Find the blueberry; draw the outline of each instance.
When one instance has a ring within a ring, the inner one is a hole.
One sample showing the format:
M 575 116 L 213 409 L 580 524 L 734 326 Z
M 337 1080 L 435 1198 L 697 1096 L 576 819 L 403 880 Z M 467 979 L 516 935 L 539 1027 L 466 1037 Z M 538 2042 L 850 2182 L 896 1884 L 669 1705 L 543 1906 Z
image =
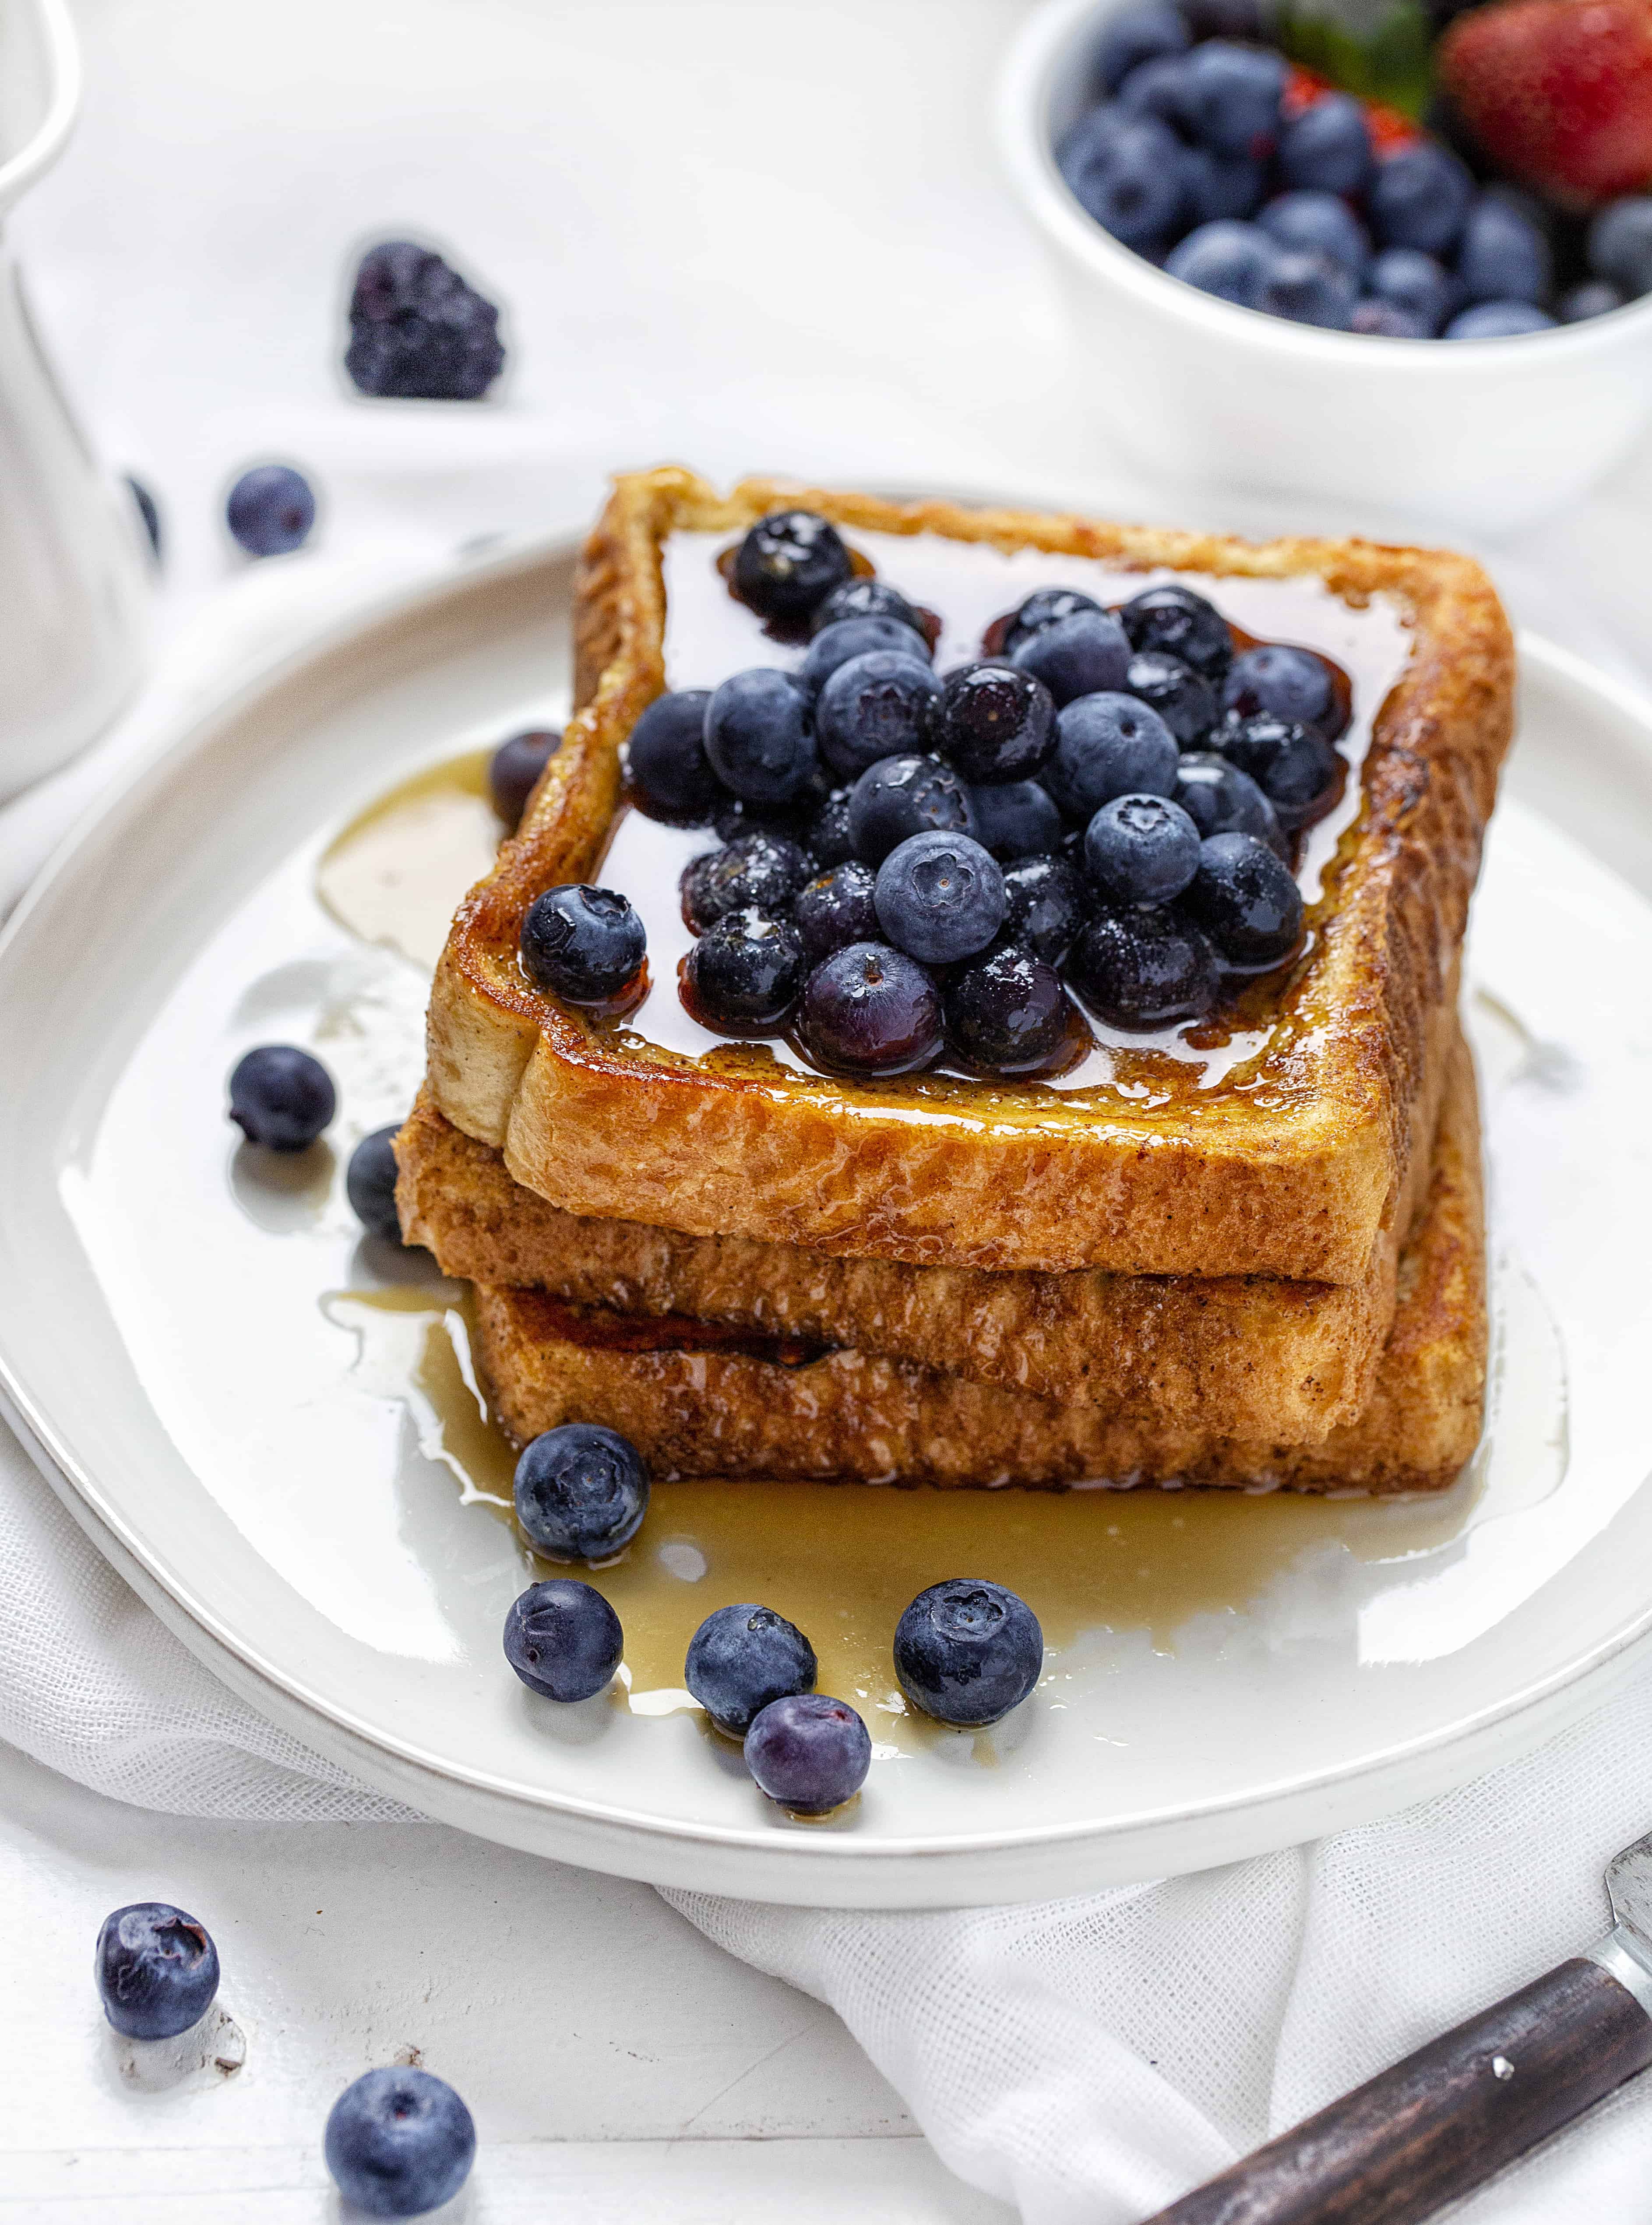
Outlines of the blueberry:
M 1186 105 L 1184 86 L 1186 70 L 1185 55 L 1159 56 L 1143 60 L 1130 72 L 1117 89 L 1117 105 L 1130 117 L 1151 117 L 1177 130 L 1182 127 Z
M 807 700 L 792 677 L 771 668 L 756 668 L 730 676 L 712 694 L 704 712 L 705 752 L 715 774 L 736 796 L 760 805 L 785 804 L 803 792 L 816 768 L 815 745 L 810 730 Z
M 1173 901 L 1189 884 L 1199 866 L 1200 835 L 1189 815 L 1176 802 L 1151 794 L 1121 796 L 1101 807 L 1093 816 L 1086 833 L 1085 858 L 1089 878 L 1104 899 L 1113 904 L 1162 904 Z
M 1382 161 L 1366 200 L 1371 226 L 1381 246 L 1415 247 L 1436 257 L 1449 254 L 1460 237 L 1476 194 L 1473 178 L 1461 160 L 1436 142 L 1425 141 L 1400 149 Z
M 852 657 L 831 675 L 821 690 L 815 713 L 819 746 L 826 763 L 840 776 L 851 780 L 883 758 L 927 749 L 931 724 L 942 694 L 941 681 L 914 653 L 876 650 Z
M 237 479 L 226 498 L 225 517 L 231 536 L 250 556 L 263 557 L 289 553 L 303 546 L 315 522 L 316 504 L 311 488 L 301 473 L 288 466 L 272 465 L 252 468 Z
M 558 1578 L 532 1585 L 510 1605 L 503 1627 L 503 1649 L 508 1663 L 522 1682 L 536 1693 L 560 1702 L 573 1703 L 591 1697 L 608 1686 L 623 1655 L 623 1638 L 620 1620 L 608 1601 L 592 1587 L 578 1580 Z
M 773 1029 L 784 1023 L 801 995 L 808 967 L 801 934 L 793 920 L 774 918 L 752 906 L 725 913 L 694 944 L 682 964 L 684 996 L 711 1026 L 730 1029 Z
M 1612 282 L 1627 297 L 1636 298 L 1652 290 L 1652 196 L 1630 196 L 1613 200 L 1594 216 L 1588 229 L 1586 250 L 1589 269 L 1596 277 Z
M 1256 223 L 1282 249 L 1326 256 L 1358 279 L 1372 257 L 1369 234 L 1345 200 L 1330 192 L 1299 190 L 1281 194 L 1266 204 L 1257 215 Z
M 1134 651 L 1159 651 L 1177 659 L 1212 681 L 1221 681 L 1234 654 L 1229 624 L 1207 599 L 1185 586 L 1173 583 L 1143 591 L 1123 606 L 1117 614 Z
M 1202 838 L 1234 830 L 1254 834 L 1283 856 L 1288 847 L 1273 807 L 1254 779 L 1222 755 L 1213 752 L 1190 752 L 1179 760 L 1174 797 L 1195 823 Z
M 1124 1030 L 1153 1030 L 1175 1021 L 1205 1017 L 1217 1003 L 1220 971 L 1215 953 L 1201 929 L 1178 911 L 1133 908 L 1098 913 L 1084 928 L 1067 958 L 1066 975 L 1084 1002 L 1105 1023 Z
M 1067 1037 L 1070 1009 L 1055 967 L 1027 948 L 1011 943 L 995 948 L 963 967 L 951 979 L 944 996 L 947 1041 L 968 1063 L 992 1073 L 1015 1074 L 1047 1062 Z
M 488 775 L 490 797 L 495 812 L 510 833 L 516 832 L 533 789 L 546 764 L 560 746 L 562 736 L 555 730 L 535 729 L 514 734 L 497 747 L 490 759 Z
M 705 751 L 705 732 L 711 691 L 696 689 L 665 693 L 646 707 L 633 726 L 625 750 L 629 779 L 646 806 L 674 819 L 693 820 L 706 815 L 725 793 Z
M 1538 304 L 1548 296 L 1553 280 L 1553 260 L 1546 238 L 1521 212 L 1494 194 L 1483 193 L 1471 211 L 1458 250 L 1455 269 L 1465 303 L 1517 300 Z
M 401 1124 L 393 1122 L 361 1138 L 351 1154 L 346 1172 L 346 1195 L 351 1208 L 369 1233 L 386 1242 L 399 1245 L 403 1242 L 396 1200 L 397 1165 L 393 1145 Z
M 775 1698 L 755 1717 L 744 1740 L 745 1761 L 758 1788 L 780 1807 L 801 1815 L 823 1815 L 853 1797 L 865 1780 L 872 1757 L 870 1736 L 860 1715 L 844 1702 L 812 1691 Z
M 1284 250 L 1277 254 L 1265 277 L 1257 307 L 1268 314 L 1330 330 L 1350 330 L 1358 299 L 1357 280 L 1344 266 L 1320 253 Z
M 1003 627 L 1003 652 L 1013 658 L 1015 651 L 1031 637 L 1063 619 L 1085 612 L 1100 612 L 1103 607 L 1092 598 L 1075 589 L 1051 587 L 1033 591 Z
M 740 598 L 763 618 L 795 622 L 807 619 L 826 596 L 849 580 L 852 569 L 849 553 L 835 528 L 820 515 L 801 509 L 771 512 L 751 527 L 739 545 L 733 567 L 733 585 Z
M 1096 59 L 1098 79 L 1109 92 L 1115 91 L 1128 74 L 1140 64 L 1156 56 L 1178 54 L 1185 52 L 1190 42 L 1189 31 L 1180 14 L 1165 0 L 1137 0 L 1107 19 Z
M 169 1904 L 140 1903 L 117 1909 L 104 1919 L 98 1936 L 93 1968 L 97 1987 L 109 2024 L 125 2037 L 148 2041 L 176 2037 L 197 2023 L 213 2002 L 219 1982 L 219 1960 L 212 1937 L 197 1919 Z
M 1023 859 L 1009 867 L 1004 873 L 1006 909 L 1003 931 L 1008 937 L 1054 966 L 1060 962 L 1079 931 L 1086 913 L 1083 881 L 1076 867 L 1066 859 L 1050 854 Z
M 826 868 L 851 860 L 855 854 L 849 821 L 850 788 L 834 790 L 802 831 L 801 844 L 818 865 Z
M 695 934 L 703 934 L 720 918 L 737 910 L 754 907 L 773 914 L 783 913 L 813 873 L 812 857 L 798 844 L 785 837 L 754 832 L 692 859 L 681 876 L 680 886 L 684 919 Z
M 977 787 L 972 792 L 977 838 L 1001 863 L 1054 850 L 1061 837 L 1062 815 L 1049 790 L 1038 781 L 1025 781 Z
M 473 2164 L 477 2142 L 473 2120 L 464 2101 L 448 2083 L 421 2069 L 401 2066 L 369 2071 L 349 2086 L 334 2104 L 326 2122 L 323 2151 L 327 2167 L 345 2199 L 373 2217 L 404 2218 L 422 2215 L 448 2202 L 465 2182 Z
M 931 728 L 934 747 L 974 784 L 1022 781 L 1036 772 L 1054 750 L 1056 737 L 1054 706 L 1048 688 L 1030 673 L 1003 661 L 969 664 L 948 675 Z
M 1079 202 L 1097 223 L 1127 246 L 1143 250 L 1164 242 L 1174 234 L 1184 217 L 1185 186 L 1180 146 L 1173 130 L 1154 117 L 1131 117 L 1108 130 L 1084 155 L 1064 168 L 1064 174 Z
M 1183 181 L 1188 222 L 1200 225 L 1215 220 L 1248 219 L 1263 200 L 1267 174 L 1261 165 L 1243 155 L 1225 155 L 1203 147 L 1186 149 L 1183 157 Z
M 331 1123 L 336 1110 L 336 1089 L 325 1067 L 309 1053 L 289 1045 L 265 1045 L 249 1051 L 236 1063 L 229 1080 L 229 1118 L 241 1127 L 248 1141 L 282 1153 L 307 1150 Z
M 1501 339 L 1553 328 L 1555 320 L 1524 301 L 1495 301 L 1481 302 L 1460 313 L 1447 324 L 1442 337 L 1449 341 Z
M 1322 815 L 1338 798 L 1345 771 L 1345 763 L 1317 731 L 1265 711 L 1225 722 L 1212 739 L 1220 753 L 1255 782 L 1272 805 L 1281 827 L 1292 832 Z
M 439 400 L 481 399 L 503 369 L 506 353 L 497 336 L 498 309 L 467 283 L 441 257 L 412 242 L 383 242 L 364 254 L 357 271 L 350 311 L 351 339 L 344 362 L 358 390 L 371 396 Z
M 875 876 L 870 867 L 857 859 L 838 865 L 806 884 L 794 901 L 794 916 L 807 957 L 813 964 L 851 943 L 877 939 L 880 932 L 873 897 Z
M 874 652 L 891 653 L 928 665 L 928 647 L 922 637 L 898 620 L 889 617 L 868 616 L 841 620 L 816 632 L 794 677 L 813 698 L 839 668 L 852 660 Z
M 149 489 L 135 476 L 125 475 L 124 483 L 140 515 L 154 559 L 159 564 L 163 555 L 163 531 L 158 506 Z
M 1196 40 L 1221 39 L 1246 41 L 1259 45 L 1267 43 L 1269 34 L 1261 0 L 1180 0 L 1179 10 Z
M 1337 708 L 1330 673 L 1322 660 L 1308 650 L 1282 645 L 1263 645 L 1244 651 L 1232 661 L 1222 690 L 1222 709 L 1246 717 L 1263 710 L 1325 732 L 1335 719 Z
M 1214 296 L 1244 307 L 1259 308 L 1276 257 L 1275 244 L 1254 224 L 1227 221 L 1205 223 L 1186 237 L 1168 257 L 1165 266 L 1168 274 Z
M 1251 834 L 1234 832 L 1213 835 L 1201 845 L 1197 874 L 1184 899 L 1187 909 L 1231 965 L 1247 968 L 1273 966 L 1288 956 L 1301 940 L 1304 914 L 1303 898 L 1287 865 L 1263 842 Z
M 800 793 L 782 804 L 759 804 L 725 796 L 712 812 L 712 827 L 724 841 L 731 843 L 754 833 L 803 844 L 807 831 L 834 789 L 834 785 L 817 761 Z
M 1279 137 L 1278 159 L 1280 171 L 1288 187 L 1339 194 L 1358 194 L 1367 187 L 1375 172 L 1375 156 L 1363 104 L 1348 94 L 1338 92 L 1323 97 L 1285 124 Z
M 1414 248 L 1387 248 L 1375 257 L 1364 279 L 1370 295 L 1414 318 L 1431 333 L 1439 330 L 1459 298 L 1455 281 L 1434 257 Z
M 535 987 L 573 1005 L 600 1005 L 611 999 L 635 979 L 647 953 L 643 922 L 628 898 L 617 891 L 580 884 L 563 884 L 544 892 L 527 909 L 520 932 L 522 967 Z
M 1348 330 L 1358 334 L 1411 340 L 1433 339 L 1435 335 L 1421 320 L 1387 301 L 1373 297 L 1361 300 L 1354 308 Z
M 1022 635 L 1010 652 L 1011 662 L 1042 681 L 1059 708 L 1080 695 L 1123 688 L 1130 656 L 1129 643 L 1117 618 L 1099 610 L 1076 612 Z
M 1562 324 L 1580 322 L 1610 313 L 1624 306 L 1627 297 L 1618 287 L 1607 281 L 1592 279 L 1581 282 L 1567 289 L 1558 302 L 1558 320 Z
M 985 848 L 968 834 L 934 831 L 915 835 L 897 846 L 883 860 L 876 877 L 874 900 L 883 933 L 897 949 L 925 964 L 946 966 L 984 950 L 1003 922 L 1006 902 L 1002 870 Z
M 1263 161 L 1272 153 L 1278 133 L 1286 65 L 1279 54 L 1214 40 L 1196 48 L 1187 64 L 1185 122 L 1193 138 L 1218 152 Z
M 1025 1700 L 1035 1687 L 1043 1667 L 1043 1638 L 1039 1621 L 1023 1601 L 1001 1584 L 983 1580 L 953 1579 L 933 1586 L 920 1594 L 902 1613 L 896 1631 L 893 1650 L 896 1677 L 908 1702 L 938 1721 L 961 1727 L 983 1727 L 998 1721 Z
M 743 1740 L 756 1715 L 776 1699 L 813 1691 L 818 1669 L 816 1656 L 807 1639 L 793 1624 L 767 1607 L 748 1602 L 725 1606 L 704 1620 L 689 1642 L 685 1664 L 685 1685 L 721 1732 Z
M 534 1438 L 522 1451 L 515 1469 L 514 1501 L 518 1522 L 535 1550 L 555 1560 L 602 1562 L 614 1557 L 630 1542 L 642 1525 L 649 1500 L 649 1477 L 641 1455 L 624 1436 L 597 1424 L 565 1423 Z
M 907 755 L 889 758 L 863 772 L 850 794 L 849 826 L 858 857 L 877 866 L 896 846 L 914 835 L 928 830 L 974 834 L 975 816 L 970 790 L 956 772 L 936 758 Z
M 848 946 L 821 962 L 809 977 L 803 999 L 800 1031 L 813 1059 L 821 1067 L 853 1074 L 905 1073 L 930 1063 L 942 1042 L 941 1006 L 934 982 L 915 961 L 884 944 L 870 941 Z
M 828 626 L 852 618 L 876 617 L 895 619 L 917 634 L 926 654 L 929 648 L 922 621 L 914 605 L 900 592 L 885 582 L 872 577 L 854 577 L 831 591 L 816 608 L 811 621 L 811 633 L 816 637 Z
M 1142 650 L 1131 654 L 1123 684 L 1130 694 L 1155 711 L 1180 747 L 1190 747 L 1209 732 L 1218 715 L 1218 694 L 1210 681 L 1178 657 L 1156 650 Z
M 1065 707 L 1058 716 L 1058 745 L 1042 778 L 1067 815 L 1087 822 L 1097 808 L 1117 796 L 1135 792 L 1173 794 L 1178 756 L 1177 742 L 1158 712 L 1132 695 L 1105 691 L 1079 697 Z
M 1086 111 L 1060 137 L 1054 149 L 1058 169 L 1077 199 L 1085 205 L 1090 174 L 1105 160 L 1120 130 L 1135 120 L 1127 110 L 1110 100 Z

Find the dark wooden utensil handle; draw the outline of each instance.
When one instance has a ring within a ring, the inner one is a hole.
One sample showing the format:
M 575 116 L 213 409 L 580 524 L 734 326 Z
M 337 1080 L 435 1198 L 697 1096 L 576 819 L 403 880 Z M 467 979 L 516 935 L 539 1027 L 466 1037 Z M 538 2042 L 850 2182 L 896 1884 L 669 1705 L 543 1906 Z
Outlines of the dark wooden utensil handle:
M 1652 2018 L 1626 1987 L 1593 1961 L 1579 1958 L 1567 1962 L 1406 2058 L 1161 2212 L 1146 2225 L 1410 2225 L 1468 2192 L 1652 2063 Z

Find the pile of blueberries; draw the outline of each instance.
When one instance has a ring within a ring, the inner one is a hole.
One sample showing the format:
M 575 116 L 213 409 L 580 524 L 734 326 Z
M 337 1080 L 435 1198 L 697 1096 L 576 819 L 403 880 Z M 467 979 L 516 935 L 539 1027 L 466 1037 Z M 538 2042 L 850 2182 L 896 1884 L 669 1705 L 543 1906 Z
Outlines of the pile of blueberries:
M 1236 305 L 1323 328 L 1402 339 L 1481 339 L 1516 336 L 1601 314 L 1652 288 L 1652 200 L 1629 198 L 1601 211 L 1587 236 L 1588 275 L 1557 295 L 1547 211 L 1528 194 L 1495 183 L 1483 190 L 1457 154 L 1427 137 L 1379 153 L 1361 101 L 1331 92 L 1292 112 L 1286 58 L 1267 46 L 1200 36 L 1200 1 L 1139 0 L 1110 22 L 1098 62 L 1102 99 L 1064 134 L 1055 151 L 1060 173 L 1085 211 L 1115 238 L 1174 276 Z
M 835 528 L 813 512 L 788 510 L 763 518 L 739 544 L 731 584 L 757 614 L 807 632 L 808 649 L 794 672 L 764 667 L 656 700 L 636 723 L 628 750 L 630 791 L 641 808 L 680 824 L 712 824 L 725 841 L 691 862 L 682 878 L 683 915 L 698 938 L 683 967 L 683 1001 L 703 1023 L 730 1035 L 788 1033 L 822 1070 L 851 1076 L 905 1074 L 947 1056 L 971 1072 L 1009 1076 L 1054 1072 L 1087 1033 L 1067 990 L 1107 1025 L 1139 1031 L 1206 1017 L 1237 981 L 1288 961 L 1301 943 L 1304 905 L 1290 867 L 1294 838 L 1340 796 L 1348 769 L 1333 745 L 1349 719 L 1346 681 L 1315 651 L 1277 645 L 1236 650 L 1229 624 L 1206 599 L 1180 584 L 1148 588 L 1114 613 L 1074 589 L 1041 588 L 988 631 L 992 654 L 940 676 L 932 669 L 932 622 L 889 584 L 861 575 Z M 536 898 L 521 930 L 522 964 L 535 986 L 595 1007 L 624 993 L 646 954 L 642 922 L 614 891 L 566 885 Z
M 769 1799 L 794 1816 L 821 1816 L 853 1797 L 865 1779 L 872 1756 L 869 1731 L 854 1707 L 815 1690 L 818 1660 L 807 1637 L 773 1609 L 744 1601 L 719 1608 L 702 1622 L 687 1648 L 684 1683 L 719 1732 L 740 1741 L 753 1779 Z M 998 1721 L 1029 1696 L 1043 1669 L 1043 1638 L 1035 1615 L 1013 1591 L 984 1579 L 952 1579 L 925 1588 L 902 1613 L 892 1641 L 896 1677 L 910 1703 L 951 1727 L 982 1727 Z M 553 1560 L 601 1564 L 615 1559 L 637 1535 L 648 1510 L 650 1484 L 638 1450 L 620 1434 L 596 1424 L 566 1423 L 540 1435 L 524 1448 L 515 1472 L 514 1502 L 520 1526 L 537 1551 Z M 530 1690 L 562 1703 L 587 1700 L 606 1688 L 621 1661 L 624 1634 L 611 1602 L 590 1583 L 559 1576 L 531 1586 L 509 1609 L 503 1641 L 508 1663 Z

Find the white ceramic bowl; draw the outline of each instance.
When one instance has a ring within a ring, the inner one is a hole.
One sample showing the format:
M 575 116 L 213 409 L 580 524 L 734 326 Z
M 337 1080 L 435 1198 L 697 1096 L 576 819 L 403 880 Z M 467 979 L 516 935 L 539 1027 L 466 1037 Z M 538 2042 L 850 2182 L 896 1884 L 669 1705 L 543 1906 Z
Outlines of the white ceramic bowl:
M 1016 193 L 1054 254 L 1073 315 L 1080 372 L 1117 440 L 1157 471 L 1201 486 L 1306 496 L 1351 504 L 1356 524 L 1387 515 L 1410 516 L 1471 533 L 1498 532 L 1541 517 L 1581 493 L 1632 444 L 1652 415 L 1652 296 L 1582 325 L 1508 339 L 1472 342 L 1398 341 L 1318 330 L 1237 307 L 1167 276 L 1107 235 L 1074 200 L 1054 165 L 1052 145 L 1091 102 L 1100 34 L 1123 0 L 1051 0 L 1029 20 L 1009 56 L 998 97 L 998 137 Z

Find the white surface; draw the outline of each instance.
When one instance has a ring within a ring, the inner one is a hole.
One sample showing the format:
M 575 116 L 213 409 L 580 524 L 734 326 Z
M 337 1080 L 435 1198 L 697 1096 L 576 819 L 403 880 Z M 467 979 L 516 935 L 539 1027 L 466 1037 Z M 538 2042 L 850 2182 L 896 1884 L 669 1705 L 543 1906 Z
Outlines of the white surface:
M 1396 341 L 1323 331 L 1248 312 L 1168 277 L 1104 231 L 1077 204 L 1055 168 L 1051 146 L 1092 102 L 1099 28 L 1124 0 L 1048 0 L 1024 29 L 1003 74 L 997 103 L 1000 149 L 1019 199 L 1042 235 L 1064 286 L 1098 406 L 1147 467 L 1188 487 L 1280 491 L 1410 516 L 1452 532 L 1502 530 L 1542 517 L 1583 494 L 1641 435 L 1652 412 L 1652 301 L 1642 301 L 1605 318 L 1520 339 L 1478 342 Z

